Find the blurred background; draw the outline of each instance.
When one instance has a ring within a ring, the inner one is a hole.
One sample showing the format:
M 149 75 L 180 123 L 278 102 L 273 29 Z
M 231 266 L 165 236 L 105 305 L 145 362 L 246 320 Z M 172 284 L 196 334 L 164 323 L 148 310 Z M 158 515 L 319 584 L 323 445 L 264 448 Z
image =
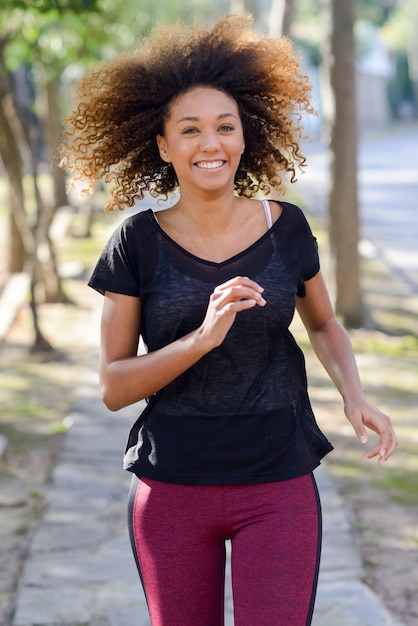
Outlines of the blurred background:
M 39 302 L 66 300 L 50 230 L 60 208 L 71 206 L 89 212 L 86 203 L 68 195 L 64 174 L 54 157 L 60 138 L 62 119 L 72 106 L 74 86 L 92 64 L 134 46 L 156 21 L 190 20 L 203 17 L 214 20 L 217 14 L 251 12 L 258 31 L 274 37 L 284 34 L 291 37 L 300 56 L 302 67 L 313 84 L 313 100 L 319 115 L 306 121 L 306 131 L 312 140 L 331 148 L 331 182 L 328 196 L 331 244 L 335 266 L 337 311 L 349 326 L 363 326 L 366 318 L 359 286 L 359 264 L 357 258 L 358 221 L 357 175 L 358 135 L 364 132 L 416 121 L 418 93 L 418 7 L 414 0 L 235 0 L 229 2 L 222 0 L 172 0 L 168 2 L 110 0 L 0 0 L 0 179 L 2 234 L 4 242 L 0 259 L 0 286 L 11 273 L 28 272 L 35 331 L 35 349 L 47 347 L 36 317 L 36 309 Z
M 310 77 L 317 115 L 305 119 L 307 166 L 296 185 L 289 185 L 288 198 L 302 205 L 318 238 L 324 267 L 338 314 L 350 331 L 368 394 L 393 416 L 401 441 L 399 452 L 388 471 L 363 470 L 347 429 L 332 419 L 339 403 L 313 364 L 313 394 L 328 434 L 342 452 L 328 466 L 355 513 L 368 582 L 407 626 L 418 623 L 417 583 L 418 513 L 417 461 L 418 429 L 414 418 L 418 397 L 417 347 L 418 343 L 418 5 L 416 0 L 91 0 L 0 0 L 0 528 L 0 623 L 7 624 L 13 611 L 14 595 L 33 526 L 44 512 L 43 487 L 55 462 L 62 438 L 71 424 L 67 417 L 89 348 L 88 319 L 100 303 L 86 288 L 85 282 L 109 234 L 122 216 L 102 212 L 107 189 L 101 185 L 92 197 L 82 197 L 69 188 L 55 157 L 63 120 L 73 104 L 74 86 L 94 63 L 135 46 L 157 21 L 215 19 L 218 14 L 251 12 L 258 31 L 275 38 L 285 34 L 293 40 L 304 72 Z M 374 515 L 377 501 L 391 525 L 376 525 Z M 155 205 L 155 200 L 145 199 L 134 210 Z M 302 334 L 300 340 L 310 359 L 308 344 Z

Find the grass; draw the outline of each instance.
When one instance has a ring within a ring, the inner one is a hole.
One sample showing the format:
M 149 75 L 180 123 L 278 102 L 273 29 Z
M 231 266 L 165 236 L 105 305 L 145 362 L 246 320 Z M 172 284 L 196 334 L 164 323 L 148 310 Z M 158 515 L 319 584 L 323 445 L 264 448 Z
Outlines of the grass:
M 364 297 L 375 325 L 372 329 L 353 330 L 349 332 L 358 363 L 363 387 L 369 400 L 391 417 L 399 440 L 399 445 L 394 455 L 383 468 L 378 467 L 375 461 L 366 463 L 360 460 L 365 449 L 357 442 L 354 432 L 344 416 L 342 401 L 313 354 L 305 332 L 300 323 L 295 319 L 293 331 L 299 344 L 306 355 L 312 403 L 320 425 L 336 448 L 327 458 L 327 465 L 341 490 L 347 495 L 354 494 L 368 485 L 383 492 L 386 497 L 405 507 L 418 507 L 418 455 L 418 425 L 416 419 L 416 409 L 418 405 L 418 370 L 417 365 L 418 343 L 418 296 L 405 295 L 381 259 L 365 259 L 362 266 L 363 272 Z M 326 250 L 327 237 L 321 221 L 309 219 L 320 246 Z M 323 257 L 324 272 L 327 276 L 327 253 Z M 372 433 L 371 441 L 377 441 Z
M 378 478 L 372 481 L 377 488 L 383 488 L 392 500 L 404 506 L 418 506 L 418 497 L 416 481 L 417 473 L 417 467 L 413 470 L 408 472 L 404 469 L 400 470 L 394 470 L 389 474 L 383 478 Z
M 418 458 L 417 454 L 418 442 L 418 429 L 416 421 L 416 408 L 418 404 L 418 371 L 412 360 L 399 362 L 397 357 L 386 357 L 382 360 L 377 353 L 372 356 L 368 353 L 367 360 L 358 359 L 363 386 L 369 400 L 384 412 L 390 416 L 399 440 L 399 445 L 394 454 L 384 467 L 378 467 L 376 461 L 362 462 L 361 457 L 365 449 L 358 443 L 350 424 L 344 418 L 342 404 L 336 392 L 326 385 L 321 390 L 313 382 L 311 394 L 313 406 L 321 426 L 334 445 L 335 450 L 327 459 L 328 467 L 345 493 L 354 492 L 362 487 L 365 481 L 373 487 L 384 491 L 386 497 L 406 507 L 418 507 Z M 377 437 L 371 432 L 369 448 L 376 444 Z
M 66 236 L 59 241 L 57 248 L 59 264 L 64 269 L 72 264 L 82 268 L 82 272 L 76 276 L 69 275 L 64 282 L 65 290 L 74 304 L 45 304 L 40 306 L 40 323 L 46 337 L 53 345 L 55 352 L 51 355 L 28 355 L 33 337 L 31 315 L 27 306 L 22 309 L 14 326 L 8 335 L 7 342 L 0 353 L 0 433 L 6 437 L 8 442 L 0 473 L 12 476 L 26 471 L 30 474 L 30 468 L 22 469 L 25 457 L 31 454 L 42 456 L 42 449 L 48 448 L 49 444 L 55 449 L 57 439 L 68 429 L 67 413 L 75 396 L 87 350 L 85 343 L 85 325 L 89 322 L 92 298 L 86 285 L 86 278 L 101 251 L 116 217 L 97 212 L 94 216 L 91 237 L 80 237 Z M 78 229 L 80 217 L 75 213 L 68 230 Z M 50 457 L 48 462 L 54 463 Z

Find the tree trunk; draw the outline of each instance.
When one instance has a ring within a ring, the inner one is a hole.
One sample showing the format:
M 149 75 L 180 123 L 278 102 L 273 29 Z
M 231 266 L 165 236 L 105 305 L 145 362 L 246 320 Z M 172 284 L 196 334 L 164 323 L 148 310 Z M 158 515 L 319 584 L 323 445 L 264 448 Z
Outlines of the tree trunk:
M 23 175 L 23 166 L 20 151 L 14 134 L 10 124 L 8 115 L 6 115 L 7 101 L 8 96 L 2 92 L 2 82 L 0 79 L 0 126 L 2 130 L 0 134 L 0 153 L 9 182 L 12 199 L 11 205 L 15 211 L 13 217 L 20 233 L 27 256 L 35 255 L 35 243 L 33 235 L 27 221 L 24 206 L 24 194 L 22 181 Z
M 49 232 L 55 212 L 53 208 L 44 206 L 38 198 L 38 219 L 36 227 L 36 239 L 37 243 L 36 265 L 35 275 L 37 278 L 37 288 L 36 293 L 38 302 L 69 303 L 70 300 L 64 291 L 61 278 L 59 274 L 55 250 L 53 242 L 49 235 Z M 37 188 L 36 176 L 34 178 L 34 184 Z
M 326 7 L 330 12 L 330 22 L 331 26 L 329 56 L 323 61 L 328 64 L 333 104 L 330 110 L 331 185 L 329 200 L 329 227 L 331 252 L 334 264 L 336 295 L 336 311 L 348 327 L 360 327 L 366 322 L 366 316 L 360 283 L 360 259 L 358 251 L 359 231 L 359 218 L 357 172 L 357 127 L 355 81 L 355 55 L 354 36 L 355 0 L 325 0 Z
M 256 21 L 260 16 L 260 4 L 259 0 L 244 0 L 243 4 L 244 6 L 244 10 L 252 14 Z
M 9 195 L 10 199 L 9 226 L 9 249 L 7 257 L 8 261 L 7 273 L 14 273 L 21 272 L 24 270 L 26 261 L 26 254 L 22 238 L 21 233 L 16 222 L 15 215 L 17 211 L 15 197 L 10 191 Z
M 36 146 L 36 137 L 37 133 L 33 119 L 28 112 L 30 103 L 26 103 L 22 106 L 14 106 L 15 116 L 14 124 L 16 131 L 21 137 L 21 142 L 27 153 L 27 159 L 31 175 L 33 193 L 36 209 L 36 217 L 31 226 L 32 233 L 35 241 L 35 268 L 33 274 L 36 279 L 36 285 L 34 302 L 61 302 L 65 303 L 69 301 L 64 291 L 56 262 L 56 257 L 52 242 L 49 237 L 49 231 L 55 212 L 55 205 L 44 202 L 38 183 L 39 175 L 39 159 Z M 37 321 L 34 319 L 35 327 Z
M 49 343 L 44 337 L 39 326 L 37 306 L 35 293 L 36 287 L 36 244 L 34 235 L 27 223 L 24 205 L 24 194 L 22 182 L 22 160 L 17 143 L 4 108 L 5 95 L 0 93 L 0 125 L 2 129 L 0 136 L 0 152 L 9 181 L 11 199 L 11 208 L 15 213 L 9 217 L 19 233 L 20 238 L 24 245 L 25 253 L 25 266 L 31 274 L 30 301 L 35 338 L 32 347 L 33 352 L 48 350 L 52 348 Z M 14 257 L 13 264 L 18 261 Z
M 55 204 L 55 208 L 67 205 L 68 203 L 64 170 L 58 166 L 56 151 L 61 139 L 61 118 L 59 110 L 59 101 L 56 82 L 50 82 L 46 85 L 47 107 L 48 114 L 45 121 L 46 135 L 49 151 L 49 159 L 54 186 Z
M 11 206 L 14 212 L 11 218 L 19 232 L 25 251 L 25 269 L 31 273 L 31 307 L 35 338 L 32 351 L 51 349 L 49 342 L 44 338 L 38 323 L 36 288 L 38 280 L 38 271 L 43 265 L 39 256 L 40 245 L 43 234 L 49 251 L 47 236 L 50 222 L 52 218 L 42 211 L 42 204 L 37 183 L 37 167 L 35 155 L 30 138 L 30 130 L 25 125 L 16 106 L 13 90 L 13 86 L 6 68 L 3 55 L 5 41 L 0 39 L 0 154 L 8 179 L 12 199 Z M 34 194 L 36 203 L 37 212 L 35 224 L 31 223 L 25 210 L 25 195 L 22 182 L 23 174 L 23 164 L 22 151 L 26 152 L 31 162 Z M 45 227 L 45 221 L 49 219 L 49 224 Z
M 291 30 L 295 14 L 295 0 L 271 0 L 271 6 L 269 18 L 269 36 L 278 38 L 282 35 L 289 37 L 291 36 Z
M 230 13 L 232 14 L 241 15 L 245 13 L 249 13 L 253 16 L 254 26 L 259 30 L 264 30 L 263 17 L 263 3 L 259 0 L 231 0 L 230 5 Z

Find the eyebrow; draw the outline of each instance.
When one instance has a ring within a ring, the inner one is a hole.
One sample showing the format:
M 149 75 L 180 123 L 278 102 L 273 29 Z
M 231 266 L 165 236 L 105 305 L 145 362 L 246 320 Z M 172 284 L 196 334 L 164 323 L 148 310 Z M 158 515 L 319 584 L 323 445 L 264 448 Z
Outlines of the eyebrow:
M 186 116 L 179 119 L 176 123 L 178 124 L 182 122 L 189 121 L 197 122 L 200 121 L 200 118 L 195 116 Z M 221 113 L 217 118 L 217 120 L 224 119 L 222 118 L 232 117 L 236 119 L 236 115 L 235 114 L 226 112 L 227 113 Z

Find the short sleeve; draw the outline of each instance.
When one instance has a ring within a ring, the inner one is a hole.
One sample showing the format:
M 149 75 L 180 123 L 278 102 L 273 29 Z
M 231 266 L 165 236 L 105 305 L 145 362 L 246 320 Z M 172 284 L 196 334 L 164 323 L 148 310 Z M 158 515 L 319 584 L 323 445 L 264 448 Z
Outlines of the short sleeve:
M 108 291 L 130 296 L 139 297 L 140 293 L 140 275 L 136 252 L 137 244 L 132 219 L 128 218 L 117 228 L 108 241 L 103 251 L 100 256 L 92 275 L 87 284 L 100 293 L 104 295 L 105 291 Z
M 307 236 L 305 244 L 303 250 L 303 254 L 299 255 L 302 263 L 302 276 L 304 281 L 307 281 L 314 277 L 318 272 L 320 268 L 320 264 L 317 240 L 311 232 L 310 236 Z
M 299 281 L 297 291 L 298 297 L 304 297 L 306 294 L 305 282 L 314 277 L 320 269 L 320 261 L 317 241 L 303 212 L 297 205 L 288 205 L 291 215 L 289 222 L 289 226 L 293 235 L 289 237 L 289 241 L 292 241 L 293 254 L 296 255 L 300 271 Z

